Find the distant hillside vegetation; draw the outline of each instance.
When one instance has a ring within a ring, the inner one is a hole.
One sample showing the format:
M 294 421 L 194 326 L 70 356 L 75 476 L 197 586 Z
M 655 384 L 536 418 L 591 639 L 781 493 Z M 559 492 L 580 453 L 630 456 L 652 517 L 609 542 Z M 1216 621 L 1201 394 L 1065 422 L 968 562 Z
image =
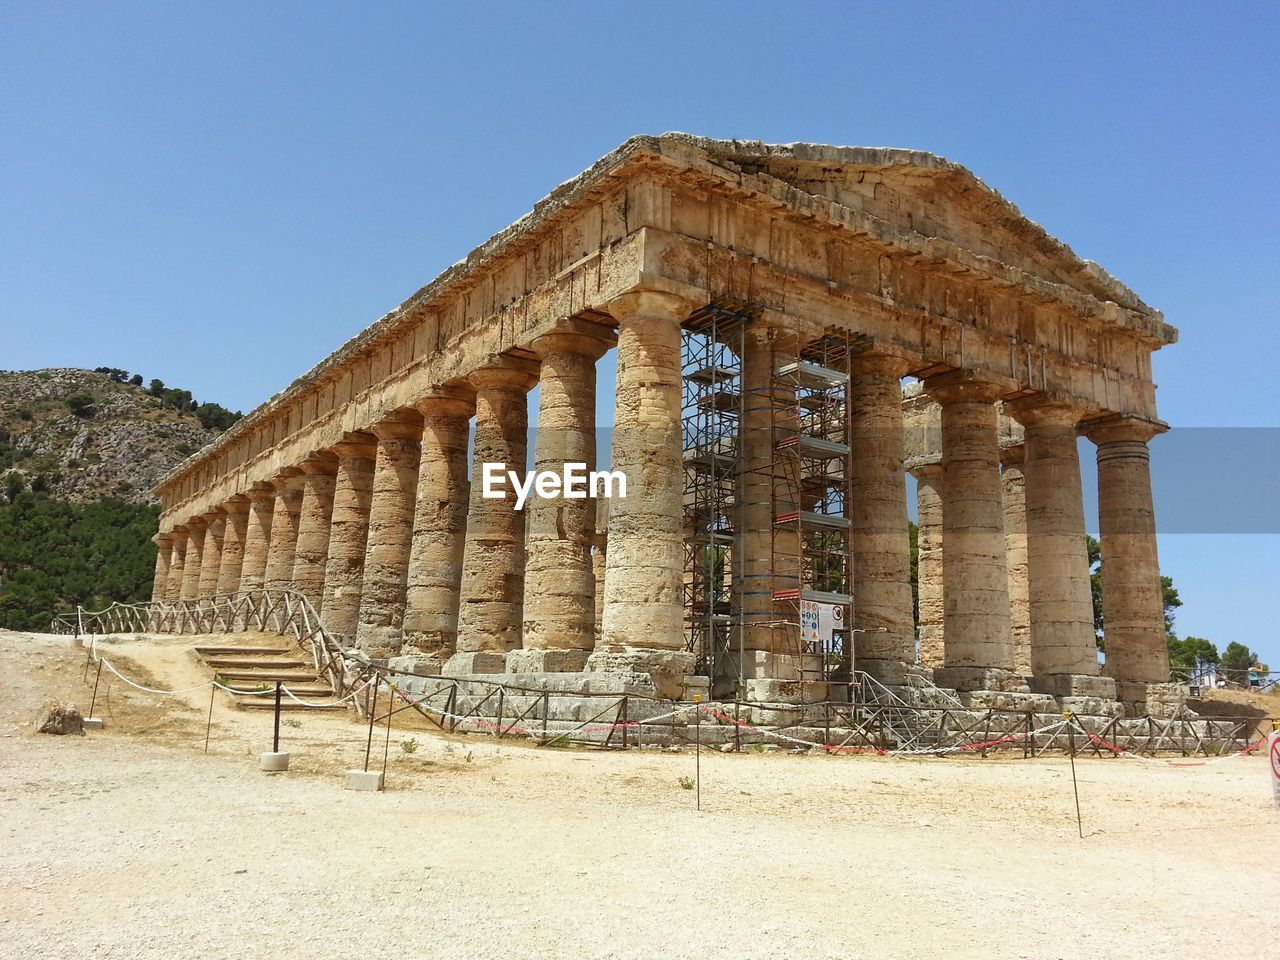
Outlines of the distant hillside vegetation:
M 0 373 L 0 628 L 45 630 L 54 613 L 79 605 L 97 609 L 110 602 L 148 599 L 156 556 L 151 534 L 155 533 L 158 510 L 150 490 L 166 472 L 215 438 L 242 415 L 214 403 L 198 403 L 189 392 L 152 379 L 145 387 L 142 375 L 115 368 L 93 370 L 59 369 Z
M 95 370 L 57 369 L 0 373 L 0 483 L 17 484 L 59 500 L 84 504 L 111 497 L 130 503 L 154 503 L 150 488 L 169 470 L 214 439 L 241 416 L 214 403 L 198 404 L 188 391 L 170 388 L 157 379 L 144 388 L 142 375 L 113 368 Z

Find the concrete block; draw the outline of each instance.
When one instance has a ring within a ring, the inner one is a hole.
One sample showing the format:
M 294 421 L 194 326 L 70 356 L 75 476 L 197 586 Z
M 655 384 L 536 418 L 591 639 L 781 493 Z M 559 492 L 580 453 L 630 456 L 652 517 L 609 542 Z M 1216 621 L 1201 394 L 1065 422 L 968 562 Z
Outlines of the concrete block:
M 441 675 L 449 677 L 459 677 L 473 675 L 498 674 L 506 673 L 506 655 L 501 653 L 483 652 L 456 653 L 442 666 Z
M 288 770 L 290 753 L 284 752 L 267 752 L 260 755 L 260 770 L 267 772 L 283 772 Z
M 345 789 L 350 790 L 372 792 L 382 791 L 384 784 L 382 771 L 347 770 L 345 777 Z
M 103 728 L 105 724 L 103 719 L 98 717 L 87 717 L 82 719 L 82 730 L 98 730 Z
M 1111 677 L 1071 674 L 1052 674 L 1029 677 L 1028 682 L 1032 691 L 1062 698 L 1090 698 L 1115 700 L 1117 690 L 1115 681 Z
M 536 650 L 520 649 L 510 651 L 506 656 L 506 671 L 511 674 L 538 673 L 579 673 L 584 670 L 591 651 L 576 649 L 544 649 Z
M 440 675 L 445 662 L 438 657 L 412 656 L 391 657 L 387 662 L 390 669 L 413 675 L 427 677 Z
M 951 688 L 960 691 L 1001 691 L 1015 693 L 1029 693 L 1030 689 L 1023 678 L 1011 671 L 998 668 L 955 666 L 935 668 L 934 673 L 934 681 L 937 686 Z

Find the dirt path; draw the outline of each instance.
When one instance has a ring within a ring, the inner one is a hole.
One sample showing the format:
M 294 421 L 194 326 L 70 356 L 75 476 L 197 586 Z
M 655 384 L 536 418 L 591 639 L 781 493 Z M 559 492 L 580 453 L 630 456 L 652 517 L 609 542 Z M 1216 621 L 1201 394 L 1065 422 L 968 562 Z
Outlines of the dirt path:
M 305 715 L 285 732 L 293 769 L 281 777 L 258 773 L 255 755 L 269 747 L 270 715 L 242 712 L 216 700 L 211 751 L 202 754 L 208 693 L 161 699 L 111 684 L 106 730 L 76 739 L 35 735 L 29 726 L 39 702 L 55 693 L 88 705 L 82 654 L 65 639 L 0 632 L 0 955 L 7 957 L 494 957 L 922 958 L 1272 956 L 1280 815 L 1271 810 L 1264 761 L 1252 757 L 1211 767 L 1179 768 L 1116 760 L 1078 762 L 1087 838 L 1077 839 L 1067 761 L 947 760 L 703 753 L 703 812 L 679 780 L 694 773 L 692 754 L 540 750 L 479 737 L 448 739 L 422 729 L 393 731 L 386 794 L 344 792 L 340 772 L 363 761 L 365 729 L 342 715 Z M 204 682 L 186 639 L 104 647 L 126 674 L 170 689 Z

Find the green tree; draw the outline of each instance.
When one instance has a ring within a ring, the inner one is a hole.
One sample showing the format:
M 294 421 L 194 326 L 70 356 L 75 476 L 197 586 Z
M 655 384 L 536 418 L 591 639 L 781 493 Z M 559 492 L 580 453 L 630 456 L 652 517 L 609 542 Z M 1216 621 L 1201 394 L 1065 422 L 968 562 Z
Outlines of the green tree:
M 23 475 L 15 471 L 7 474 L 5 482 L 6 488 L 6 495 L 9 502 L 13 503 L 24 490 L 26 485 Z
M 85 394 L 76 394 L 66 398 L 66 404 L 73 415 L 77 417 L 86 418 L 93 415 L 94 398 Z
M 1180 677 L 1192 677 L 1208 665 L 1219 663 L 1221 658 L 1215 644 L 1205 639 L 1191 636 L 1181 640 L 1175 636 L 1168 636 L 1167 643 L 1171 670 Z

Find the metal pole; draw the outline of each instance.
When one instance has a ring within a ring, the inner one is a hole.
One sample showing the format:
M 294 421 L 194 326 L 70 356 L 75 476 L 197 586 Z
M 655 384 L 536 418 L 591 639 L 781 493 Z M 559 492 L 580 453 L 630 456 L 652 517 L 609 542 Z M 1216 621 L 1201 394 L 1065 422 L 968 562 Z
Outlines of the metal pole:
M 1083 840 L 1083 834 L 1077 781 L 1076 777 L 1075 760 L 1074 721 L 1070 713 L 1067 712 L 1069 744 L 1069 751 L 1078 826 L 1079 837 Z
M 206 737 L 204 747 L 204 753 L 207 754 L 209 745 L 212 717 L 214 702 L 214 698 L 217 688 L 215 684 L 211 683 L 210 688 L 210 698 L 206 731 Z
M 282 681 L 276 681 L 275 691 L 274 718 L 273 753 L 279 753 L 279 744 L 281 712 Z
M 385 777 L 388 760 L 389 745 L 392 723 L 392 716 L 394 712 L 394 701 L 396 690 L 396 685 L 392 682 L 389 687 L 389 694 L 388 709 L 385 740 L 384 743 L 384 754 L 382 774 L 385 788 Z
M 695 731 L 695 774 L 696 796 L 696 808 L 699 812 L 701 808 L 700 799 L 701 795 L 700 780 L 700 737 L 701 717 L 702 713 L 700 704 L 701 702 L 701 695 L 695 695 L 696 712 Z
M 364 765 L 364 772 L 368 772 L 369 761 L 371 750 L 371 745 L 375 720 L 378 695 L 378 681 L 375 676 L 372 686 L 373 691 L 372 698 L 372 704 L 369 709 L 369 726 L 366 747 L 366 753 Z
M 102 668 L 102 661 L 99 660 L 91 699 L 91 703 L 88 716 L 91 717 L 93 716 L 94 707 L 96 703 L 96 694 L 98 689 Z

